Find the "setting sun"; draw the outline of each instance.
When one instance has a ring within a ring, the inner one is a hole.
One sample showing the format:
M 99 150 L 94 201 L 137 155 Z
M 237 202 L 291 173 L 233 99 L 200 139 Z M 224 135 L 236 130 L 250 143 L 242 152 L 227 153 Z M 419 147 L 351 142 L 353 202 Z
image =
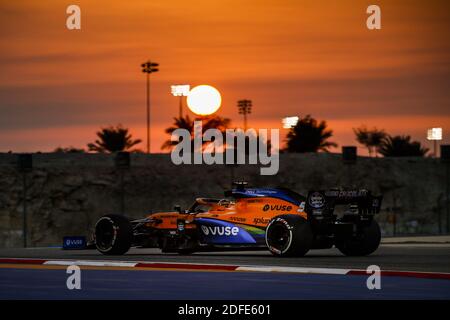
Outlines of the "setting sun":
M 221 96 L 218 90 L 211 86 L 207 85 L 201 85 L 193 88 L 189 93 L 187 99 L 187 104 L 190 110 L 194 113 L 200 115 L 208 115 L 212 114 L 218 110 L 221 104 Z

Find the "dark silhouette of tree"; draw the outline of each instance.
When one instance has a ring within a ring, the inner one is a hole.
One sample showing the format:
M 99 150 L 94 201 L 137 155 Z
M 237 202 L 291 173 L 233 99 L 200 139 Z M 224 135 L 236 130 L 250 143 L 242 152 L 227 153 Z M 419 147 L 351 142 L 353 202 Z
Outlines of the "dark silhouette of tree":
M 69 147 L 58 147 L 52 152 L 59 153 L 84 153 L 85 151 L 85 150 L 81 148 L 76 148 L 71 146 Z
M 202 121 L 202 134 L 207 130 L 212 128 L 220 130 L 225 138 L 225 130 L 229 128 L 231 121 L 230 119 L 221 117 L 216 115 L 212 116 L 203 116 L 192 119 L 187 114 L 186 117 L 174 118 L 174 122 L 172 126 L 166 129 L 165 128 L 165 132 L 170 135 L 177 129 L 185 129 L 189 131 L 191 135 L 191 141 L 195 140 L 194 139 L 194 121 Z M 179 143 L 176 141 L 172 141 L 169 139 L 162 144 L 162 149 L 170 149 Z M 209 142 L 204 142 L 204 148 L 208 143 Z
M 356 140 L 361 144 L 367 147 L 370 157 L 374 152 L 376 157 L 377 156 L 379 149 L 387 135 L 384 130 L 379 130 L 375 127 L 371 130 L 367 129 L 364 125 L 359 128 L 352 128 L 356 136 Z
M 411 141 L 411 136 L 389 136 L 384 139 L 382 144 L 379 149 L 379 151 L 383 156 L 388 157 L 423 157 L 427 153 L 429 149 L 421 146 L 420 142 L 416 141 Z
M 250 133 L 245 136 L 245 146 L 244 155 L 257 155 L 261 152 L 267 153 L 269 156 L 271 153 L 271 141 L 269 138 L 263 139 L 255 133 Z M 237 150 L 238 138 L 235 136 L 233 140 L 235 152 L 234 156 L 236 160 L 237 154 Z M 231 146 L 226 144 L 226 137 L 224 137 L 224 144 L 225 148 L 231 148 Z M 257 148 L 250 148 L 251 144 Z
M 96 140 L 95 143 L 91 143 L 87 144 L 89 151 L 92 151 L 101 153 L 110 152 L 110 153 L 122 151 L 128 151 L 133 152 L 136 150 L 131 150 L 132 147 L 140 143 L 142 141 L 139 139 L 134 140 L 128 129 L 123 127 L 119 123 L 116 127 L 112 126 L 107 127 L 96 133 L 99 139 Z
M 173 132 L 178 129 L 184 129 L 190 132 L 193 140 L 194 122 L 194 120 L 189 117 L 189 115 L 184 116 L 186 117 L 177 117 L 173 118 L 174 122 L 172 126 L 165 129 L 165 132 L 171 136 L 172 136 Z M 170 149 L 177 144 L 177 141 L 171 141 L 171 139 L 167 139 L 163 144 L 161 148 L 164 149 Z
M 327 129 L 326 121 L 319 122 L 308 114 L 307 116 L 298 121 L 297 125 L 291 129 L 287 135 L 287 146 L 284 151 L 301 153 L 308 152 L 316 152 L 320 151 L 329 152 L 328 148 L 333 147 L 337 147 L 336 143 L 327 141 L 333 134 L 332 130 Z
M 222 132 L 223 132 L 230 127 L 231 121 L 229 118 L 225 118 L 215 115 L 217 116 L 208 116 L 200 117 L 196 119 L 202 121 L 203 131 L 203 132 L 207 130 L 212 128 L 217 129 Z

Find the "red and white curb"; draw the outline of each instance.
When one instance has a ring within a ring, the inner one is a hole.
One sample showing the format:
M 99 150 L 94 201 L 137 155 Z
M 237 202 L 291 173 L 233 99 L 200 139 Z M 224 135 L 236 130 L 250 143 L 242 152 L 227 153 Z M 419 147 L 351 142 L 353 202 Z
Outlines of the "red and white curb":
M 51 266 L 64 266 L 75 265 L 82 266 L 132 268 L 165 269 L 199 270 L 210 271 L 233 271 L 256 272 L 267 272 L 288 273 L 311 274 L 344 275 L 367 275 L 366 270 L 362 269 L 319 268 L 311 267 L 293 267 L 271 266 L 257 266 L 209 264 L 182 263 L 162 262 L 143 262 L 121 261 L 74 260 L 53 260 L 39 259 L 17 258 L 0 258 L 0 264 L 46 265 Z M 410 277 L 417 278 L 440 279 L 450 280 L 450 273 L 428 272 L 381 270 L 381 276 Z

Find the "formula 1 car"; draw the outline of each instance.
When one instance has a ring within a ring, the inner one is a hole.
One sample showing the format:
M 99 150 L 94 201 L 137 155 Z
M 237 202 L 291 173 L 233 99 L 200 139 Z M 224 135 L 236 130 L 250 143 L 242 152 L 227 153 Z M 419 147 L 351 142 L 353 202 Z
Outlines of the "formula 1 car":
M 211 251 L 268 249 L 274 256 L 303 256 L 311 249 L 320 249 L 336 247 L 344 254 L 350 256 L 359 256 L 371 254 L 379 247 L 381 235 L 379 227 L 373 216 L 380 211 L 382 196 L 373 196 L 369 190 L 344 190 L 310 191 L 306 197 L 285 188 L 247 188 L 245 184 L 239 182 L 233 190 L 226 191 L 224 199 L 198 198 L 190 208 L 183 210 L 178 206 L 171 212 L 153 213 L 143 219 L 131 221 L 122 215 L 106 215 L 100 218 L 95 226 L 94 239 L 98 251 L 106 255 L 124 255 L 132 246 L 143 247 L 156 247 L 167 253 L 171 252 L 186 254 L 202 251 Z

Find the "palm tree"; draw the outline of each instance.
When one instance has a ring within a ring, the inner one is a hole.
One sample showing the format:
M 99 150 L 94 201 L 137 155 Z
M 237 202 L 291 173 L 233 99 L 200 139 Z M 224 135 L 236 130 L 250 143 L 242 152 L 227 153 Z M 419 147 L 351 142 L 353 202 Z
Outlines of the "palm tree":
M 167 134 L 172 135 L 175 130 L 180 129 L 184 129 L 189 131 L 191 135 L 191 140 L 194 141 L 194 121 L 202 121 L 202 134 L 207 130 L 212 128 L 220 130 L 225 137 L 225 130 L 229 128 L 231 121 L 230 119 L 221 117 L 216 115 L 214 116 L 204 116 L 193 119 L 190 118 L 188 114 L 186 117 L 174 118 L 174 124 L 170 127 L 164 130 Z M 179 143 L 177 141 L 173 141 L 169 140 L 165 141 L 161 148 L 164 149 L 170 149 Z M 204 146 L 205 148 L 208 142 L 204 142 Z
M 190 115 L 186 115 L 186 117 L 175 117 L 173 126 L 166 128 L 165 131 L 167 134 L 172 135 L 175 130 L 179 129 L 183 129 L 187 130 L 191 133 L 191 137 L 193 135 L 194 127 L 194 121 L 188 116 Z M 164 142 L 161 148 L 164 149 L 170 149 L 178 143 L 176 141 L 172 141 L 169 139 Z
M 373 149 L 376 157 L 378 157 L 379 150 L 383 143 L 387 135 L 387 133 L 383 130 L 378 130 L 375 128 L 374 128 L 371 133 L 370 140 L 370 145 Z
M 133 152 L 136 150 L 129 150 L 134 146 L 140 143 L 141 139 L 134 140 L 128 129 L 123 127 L 120 124 L 115 127 L 113 125 L 102 129 L 96 133 L 99 139 L 94 142 L 96 143 L 90 143 L 87 145 L 89 150 L 90 151 L 102 153 L 108 152 L 112 153 L 122 151 L 129 151 Z
M 430 149 L 421 146 L 420 142 L 416 141 L 411 141 L 411 136 L 388 136 L 383 142 L 379 149 L 379 151 L 383 156 L 388 157 L 405 157 L 409 156 L 412 157 L 423 157 Z
M 84 153 L 85 151 L 85 150 L 81 148 L 77 148 L 72 146 L 68 147 L 58 147 L 52 152 L 59 153 Z
M 223 133 L 230 127 L 231 121 L 229 118 L 224 118 L 217 115 L 215 116 L 205 116 L 197 118 L 196 121 L 202 121 L 203 131 L 204 132 L 209 129 L 213 129 L 211 128 L 217 129 Z
M 284 151 L 301 153 L 308 152 L 316 152 L 320 151 L 329 152 L 328 148 L 333 147 L 337 147 L 336 143 L 327 141 L 333 134 L 333 130 L 327 129 L 327 125 L 325 121 L 321 121 L 320 123 L 309 115 L 299 120 L 295 127 L 291 128 L 287 136 L 287 146 Z
M 368 130 L 364 125 L 359 128 L 352 128 L 356 136 L 356 140 L 361 144 L 367 147 L 370 157 L 374 152 L 376 157 L 379 149 L 387 135 L 384 130 L 378 130 L 375 126 L 372 130 Z

